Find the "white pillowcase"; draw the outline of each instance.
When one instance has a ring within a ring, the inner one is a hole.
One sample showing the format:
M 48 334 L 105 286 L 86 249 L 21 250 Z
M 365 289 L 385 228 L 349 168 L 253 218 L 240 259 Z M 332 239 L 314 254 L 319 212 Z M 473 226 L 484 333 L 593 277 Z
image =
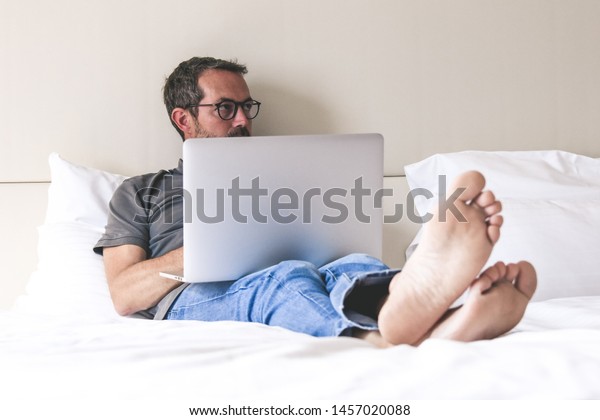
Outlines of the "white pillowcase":
M 56 153 L 52 153 L 49 157 L 49 162 L 51 174 L 51 184 L 49 190 L 48 205 L 45 223 L 70 222 L 81 222 L 97 227 L 104 228 L 107 220 L 109 201 L 115 190 L 126 177 L 103 171 L 74 164 L 65 160 Z
M 505 219 L 501 234 L 501 238 L 495 247 L 488 262 L 490 264 L 499 260 L 509 262 L 524 260 L 530 261 L 536 268 L 539 284 L 533 299 L 538 301 L 554 298 L 580 296 L 600 295 L 600 270 L 597 262 L 600 255 L 600 199 L 579 199 L 535 200 L 503 199 L 503 215 Z
M 101 321 L 118 318 L 111 301 L 105 277 L 102 258 L 91 250 L 103 233 L 108 215 L 108 204 L 114 191 L 126 177 L 73 164 L 63 159 L 54 152 L 49 158 L 52 183 L 49 189 L 47 214 L 44 225 L 38 228 L 39 237 L 38 250 L 38 267 L 29 280 L 25 295 L 18 298 L 14 310 L 34 315 L 54 315 L 70 317 L 70 319 L 84 322 Z
M 505 221 L 500 238 L 486 266 L 496 261 L 514 262 L 528 259 L 536 268 L 538 275 L 538 288 L 533 300 L 578 296 L 600 295 L 600 272 L 596 260 L 600 254 L 600 160 L 561 151 L 505 152 L 488 152 L 471 151 L 436 155 L 405 168 L 408 184 L 411 189 L 424 188 L 431 191 L 437 199 L 439 175 L 445 175 L 449 186 L 458 174 L 467 170 L 478 170 L 485 175 L 487 182 L 486 188 L 491 189 L 503 203 L 503 214 Z M 418 213 L 424 215 L 436 200 L 432 199 L 415 201 Z M 418 244 L 419 234 L 406 252 L 409 256 Z

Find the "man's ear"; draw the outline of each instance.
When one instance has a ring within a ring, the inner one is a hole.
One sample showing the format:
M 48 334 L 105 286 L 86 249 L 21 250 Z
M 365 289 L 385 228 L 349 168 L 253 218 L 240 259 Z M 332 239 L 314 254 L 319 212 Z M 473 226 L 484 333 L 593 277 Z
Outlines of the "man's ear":
M 192 122 L 192 117 L 188 111 L 182 108 L 175 108 L 171 113 L 171 118 L 172 120 L 182 132 L 188 135 L 192 134 L 194 127 L 193 120 Z

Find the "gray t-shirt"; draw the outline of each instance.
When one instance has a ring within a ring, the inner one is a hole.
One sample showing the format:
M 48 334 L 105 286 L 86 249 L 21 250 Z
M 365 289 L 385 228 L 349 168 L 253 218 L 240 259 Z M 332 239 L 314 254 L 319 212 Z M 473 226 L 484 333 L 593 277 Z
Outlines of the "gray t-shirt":
M 102 256 L 103 248 L 124 245 L 136 245 L 144 249 L 148 259 L 158 257 L 183 246 L 183 161 L 180 160 L 177 168 L 141 175 L 126 179 L 115 192 L 109 204 L 109 215 L 105 232 L 95 246 L 93 251 Z M 164 297 L 157 306 L 138 313 L 147 318 L 163 319 L 166 312 L 173 301 L 187 285 L 183 284 Z

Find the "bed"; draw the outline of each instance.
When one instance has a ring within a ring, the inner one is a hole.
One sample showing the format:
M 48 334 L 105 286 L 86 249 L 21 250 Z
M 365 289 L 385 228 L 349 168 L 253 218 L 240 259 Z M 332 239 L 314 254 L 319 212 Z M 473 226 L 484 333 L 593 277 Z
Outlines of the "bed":
M 550 150 L 530 152 L 466 152 L 439 154 L 405 167 L 407 186 L 412 190 L 423 188 L 436 192 L 442 175 L 451 178 L 466 167 L 483 171 L 504 205 L 505 224 L 501 239 L 489 260 L 531 260 L 539 274 L 539 288 L 523 319 L 512 331 L 494 340 L 464 343 L 435 339 L 426 340 L 419 348 L 403 345 L 383 350 L 354 338 L 316 338 L 258 324 L 228 322 L 156 321 L 118 316 L 113 310 L 104 276 L 102 259 L 90 250 L 104 228 L 109 197 L 125 177 L 67 161 L 54 152 L 49 158 L 51 181 L 44 223 L 38 227 L 38 265 L 29 278 L 26 291 L 10 310 L 0 312 L 0 394 L 6 398 L 5 410 L 31 400 L 47 400 L 53 407 L 72 407 L 72 402 L 162 401 L 180 401 L 205 405 L 215 401 L 259 401 L 292 403 L 298 401 L 411 401 L 423 399 L 600 399 L 600 275 L 596 267 L 600 250 L 600 160 L 567 152 Z M 416 201 L 416 210 L 423 215 L 434 200 Z M 400 193 L 396 191 L 383 211 L 390 214 Z M 408 254 L 418 243 L 418 233 L 409 245 Z M 414 224 L 407 231 L 417 232 L 420 226 Z

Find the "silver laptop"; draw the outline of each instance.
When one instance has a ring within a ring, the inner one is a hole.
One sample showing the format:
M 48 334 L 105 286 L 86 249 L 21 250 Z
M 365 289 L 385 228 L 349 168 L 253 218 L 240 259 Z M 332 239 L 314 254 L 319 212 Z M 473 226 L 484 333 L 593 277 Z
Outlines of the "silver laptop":
M 205 139 L 187 139 L 183 145 L 184 175 L 184 281 L 193 283 L 235 280 L 286 260 L 301 260 L 311 262 L 318 267 L 350 253 L 364 253 L 380 258 L 382 250 L 382 223 L 381 195 L 383 179 L 383 137 L 378 134 L 351 134 Z

